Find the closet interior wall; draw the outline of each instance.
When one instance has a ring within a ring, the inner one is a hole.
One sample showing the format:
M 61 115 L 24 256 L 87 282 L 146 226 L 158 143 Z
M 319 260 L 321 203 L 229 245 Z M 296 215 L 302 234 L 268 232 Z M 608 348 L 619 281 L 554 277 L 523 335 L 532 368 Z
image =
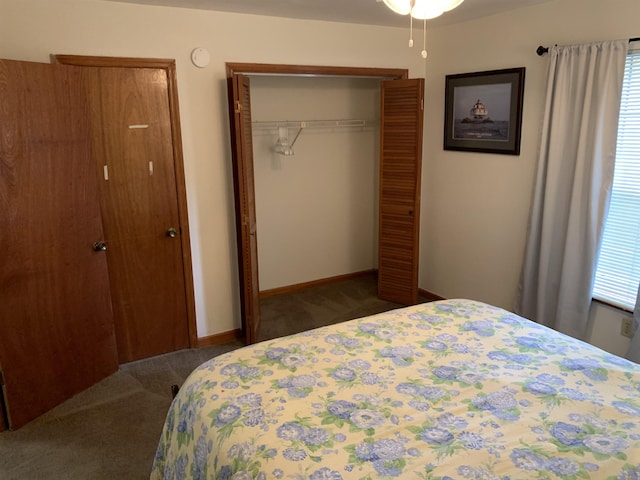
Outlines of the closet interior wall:
M 255 75 L 251 77 L 251 101 L 260 289 L 263 291 L 377 268 L 379 145 L 380 80 L 371 78 Z M 288 121 L 309 122 L 302 130 L 289 122 L 287 132 L 289 144 L 293 142 L 293 155 L 278 154 L 275 147 L 282 134 L 277 125 Z M 334 126 L 318 125 L 317 120 L 364 121 L 364 126 L 347 126 L 345 121 Z

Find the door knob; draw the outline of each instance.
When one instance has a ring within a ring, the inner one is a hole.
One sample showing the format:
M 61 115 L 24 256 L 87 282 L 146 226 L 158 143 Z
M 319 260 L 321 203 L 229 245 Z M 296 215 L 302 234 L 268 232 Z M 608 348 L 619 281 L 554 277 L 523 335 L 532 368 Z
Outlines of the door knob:
M 177 231 L 175 228 L 171 227 L 166 231 L 166 235 L 171 238 L 175 238 L 177 235 Z
M 92 247 L 94 251 L 98 252 L 101 251 L 106 251 L 107 249 L 107 244 L 103 241 L 98 241 L 94 243 Z

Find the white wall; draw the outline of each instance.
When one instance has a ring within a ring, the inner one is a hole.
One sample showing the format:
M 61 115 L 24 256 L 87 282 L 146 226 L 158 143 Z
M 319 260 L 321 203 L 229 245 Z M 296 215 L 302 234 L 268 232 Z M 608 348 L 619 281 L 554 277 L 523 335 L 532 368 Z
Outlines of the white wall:
M 379 127 L 379 80 L 349 78 L 258 76 L 251 78 L 251 105 L 253 125 L 253 146 L 260 289 L 266 290 L 377 268 L 377 194 Z M 364 120 L 370 126 L 360 127 L 327 127 L 303 129 L 295 140 L 299 128 L 289 128 L 289 142 L 294 141 L 294 156 L 284 156 L 273 151 L 279 132 L 272 125 L 269 129 L 259 128 L 260 122 L 306 120 L 311 127 L 314 120 Z
M 426 114 L 425 165 L 423 173 L 423 203 L 420 286 L 446 298 L 465 297 L 489 302 L 509 309 L 513 309 L 524 248 L 543 111 L 547 57 L 540 57 L 534 52 L 538 45 L 568 44 L 640 36 L 640 2 L 636 0 L 558 0 L 549 3 L 461 24 L 432 30 L 429 41 L 430 52 L 426 73 Z M 521 156 L 512 156 L 446 151 L 442 150 L 444 94 L 445 75 L 526 66 Z M 594 328 L 591 342 L 603 344 L 601 335 L 619 336 L 619 321 L 611 328 L 607 317 L 602 317 L 603 328 Z M 628 340 L 619 337 L 619 342 L 603 342 L 618 353 L 624 353 Z
M 630 341 L 627 337 L 621 335 L 621 331 L 623 319 L 628 319 L 632 317 L 631 313 L 625 312 L 613 307 L 594 301 L 592 302 L 589 314 L 590 315 L 591 329 L 589 342 L 605 350 L 619 355 L 624 356 L 629 347 Z
M 144 6 L 94 0 L 0 0 L 0 57 L 49 63 L 49 54 L 68 54 L 168 58 L 176 59 L 194 273 L 198 335 L 202 337 L 240 328 L 240 312 L 226 82 L 225 62 L 242 62 L 396 68 L 408 68 L 414 77 L 422 74 L 422 65 L 415 51 L 406 51 L 406 29 L 295 20 L 174 8 Z M 211 53 L 211 65 L 200 70 L 190 64 L 189 55 L 194 47 L 204 47 Z

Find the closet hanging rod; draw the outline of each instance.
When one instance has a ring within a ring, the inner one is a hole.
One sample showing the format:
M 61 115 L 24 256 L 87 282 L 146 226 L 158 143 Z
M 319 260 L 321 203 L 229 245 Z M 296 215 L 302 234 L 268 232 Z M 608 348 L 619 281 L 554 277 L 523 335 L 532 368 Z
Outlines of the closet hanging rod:
M 280 127 L 295 128 L 326 128 L 349 127 L 363 127 L 376 124 L 376 121 L 355 119 L 342 119 L 338 120 L 319 120 L 297 121 L 256 121 L 252 122 L 253 128 L 266 129 L 272 129 Z

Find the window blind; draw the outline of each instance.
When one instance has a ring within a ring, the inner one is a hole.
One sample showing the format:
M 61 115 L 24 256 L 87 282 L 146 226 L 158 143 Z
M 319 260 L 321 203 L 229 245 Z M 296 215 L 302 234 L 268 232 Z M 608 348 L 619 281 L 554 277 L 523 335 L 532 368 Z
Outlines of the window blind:
M 634 309 L 640 276 L 640 42 L 633 42 L 630 47 L 626 62 L 618 129 L 614 177 L 609 211 L 606 220 L 594 283 L 593 298 L 600 300 L 631 311 Z

